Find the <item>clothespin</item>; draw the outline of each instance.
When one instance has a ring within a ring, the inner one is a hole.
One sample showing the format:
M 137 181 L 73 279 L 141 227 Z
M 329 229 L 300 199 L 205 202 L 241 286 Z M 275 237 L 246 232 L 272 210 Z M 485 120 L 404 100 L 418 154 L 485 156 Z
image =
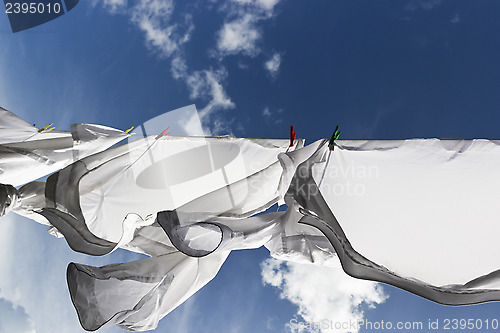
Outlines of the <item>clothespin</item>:
M 56 128 L 54 127 L 48 128 L 54 124 L 52 123 L 48 125 L 38 130 L 38 134 L 39 133 L 46 131 L 50 131 Z
M 170 128 L 170 127 L 170 126 L 166 128 L 168 129 L 166 129 L 155 138 L 155 140 L 157 140 L 162 137 L 164 136 L 168 136 L 168 135 L 172 134 L 172 132 L 166 133 Z
M 290 126 L 290 143 L 289 147 L 293 147 L 295 139 L 296 139 L 296 133 L 297 132 L 293 131 L 293 126 Z
M 335 147 L 334 141 L 338 139 L 341 133 L 341 131 L 339 131 L 339 126 L 336 126 L 335 131 L 333 133 L 328 146 L 330 150 L 334 150 L 334 145 Z
M 124 131 L 126 133 L 132 135 L 137 134 L 135 133 L 130 133 L 130 130 L 131 132 L 134 128 L 134 126 L 133 126 L 128 129 Z

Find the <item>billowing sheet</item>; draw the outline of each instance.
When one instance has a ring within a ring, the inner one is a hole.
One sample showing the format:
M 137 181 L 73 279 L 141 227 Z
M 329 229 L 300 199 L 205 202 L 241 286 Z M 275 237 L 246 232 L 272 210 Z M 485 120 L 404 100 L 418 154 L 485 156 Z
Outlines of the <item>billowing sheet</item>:
M 149 255 L 147 259 L 101 267 L 92 267 L 73 263 L 68 266 L 68 286 L 82 325 L 86 330 L 94 330 L 105 325 L 117 325 L 132 332 L 154 329 L 159 320 L 188 298 L 214 277 L 231 250 L 266 246 L 275 258 L 325 265 L 337 256 L 345 272 L 354 277 L 387 283 L 440 303 L 454 305 L 500 300 L 499 266 L 495 264 L 495 255 L 500 252 L 495 238 L 499 230 L 500 211 L 494 203 L 500 195 L 500 142 L 489 140 L 440 140 L 336 141 L 331 151 L 326 140 L 320 140 L 302 148 L 301 140 L 289 148 L 287 140 L 261 140 L 232 138 L 148 137 L 83 159 L 52 175 L 46 183 L 31 183 L 19 189 L 16 213 L 41 215 L 51 223 L 54 235 L 63 235 L 74 250 L 94 255 L 106 254 L 119 247 Z M 255 215 L 283 198 L 287 205 L 287 211 Z M 6 187 L 3 191 L 7 198 L 14 190 Z
M 105 126 L 89 124 L 72 124 L 70 132 L 60 131 L 48 131 L 44 129 L 38 129 L 9 111 L 0 107 L 0 183 L 18 186 L 40 178 L 63 168 L 79 159 L 104 150 L 108 148 L 129 136 L 126 132 Z
M 101 256 L 119 247 L 149 255 L 153 258 L 100 268 L 71 264 L 68 268 L 68 284 L 83 327 L 88 330 L 94 330 L 104 325 L 116 324 L 128 330 L 143 330 L 155 328 L 159 320 L 213 278 L 231 250 L 235 248 L 255 248 L 264 245 L 273 235 L 276 225 L 275 216 L 267 214 L 252 218 L 241 224 L 241 219 L 260 212 L 282 199 L 286 190 L 281 185 L 282 167 L 277 157 L 281 153 L 303 146 L 303 140 L 296 140 L 294 146 L 289 147 L 289 140 L 251 139 L 220 137 L 209 138 L 160 136 L 141 139 L 88 157 L 74 163 L 49 177 L 46 183 L 32 182 L 20 188 L 15 212 L 31 218 L 38 214 L 51 224 L 51 233 L 63 237 L 75 251 Z M 191 256 L 176 248 L 160 223 L 168 222 L 175 218 L 175 236 L 179 237 L 177 244 L 187 241 L 188 247 L 205 252 L 201 257 Z M 210 220 L 223 222 L 195 228 L 193 222 Z M 221 229 L 231 233 L 222 237 Z
M 284 169 L 282 181 L 289 185 L 285 200 L 289 209 L 274 223 L 272 240 L 265 244 L 275 257 L 323 264 L 336 253 L 347 273 L 355 277 L 388 283 L 440 303 L 454 305 L 469 304 L 500 299 L 500 270 L 494 258 L 500 250 L 496 237 L 500 228 L 500 210 L 495 203 L 500 195 L 500 142 L 489 140 L 430 140 L 351 141 L 337 141 L 334 150 L 329 150 L 326 139 L 279 157 Z M 186 246 L 175 246 L 193 257 L 197 253 L 184 250 Z M 175 229 L 163 227 L 169 233 L 175 235 Z
M 277 155 L 302 145 L 302 141 L 296 140 L 295 146 L 289 147 L 289 140 L 276 140 L 246 139 L 230 137 L 216 137 L 212 138 L 194 137 L 152 136 L 128 143 L 88 157 L 74 163 L 49 177 L 44 187 L 41 183 L 31 183 L 19 189 L 19 200 L 14 212 L 32 218 L 33 211 L 46 218 L 53 227 L 52 233 L 65 236 L 68 243 L 74 250 L 93 255 L 102 255 L 130 242 L 138 228 L 151 225 L 160 211 L 178 209 L 181 223 L 185 220 L 182 215 L 196 213 L 199 219 L 206 219 L 215 216 L 230 218 L 243 218 L 262 211 L 279 201 L 286 189 L 281 187 L 280 179 L 282 171 Z
M 310 170 L 309 174 L 297 171 L 296 178 L 289 191 L 301 205 L 307 217 L 301 222 L 319 228 L 328 238 L 337 252 L 345 271 L 352 276 L 389 283 L 440 303 L 457 305 L 475 303 L 500 299 L 500 271 L 495 259 L 500 250 L 496 235 L 499 231 L 500 209 L 496 203 L 500 195 L 500 141 L 492 140 L 428 140 L 340 141 L 332 152 L 318 151 L 315 158 L 304 164 L 304 170 Z

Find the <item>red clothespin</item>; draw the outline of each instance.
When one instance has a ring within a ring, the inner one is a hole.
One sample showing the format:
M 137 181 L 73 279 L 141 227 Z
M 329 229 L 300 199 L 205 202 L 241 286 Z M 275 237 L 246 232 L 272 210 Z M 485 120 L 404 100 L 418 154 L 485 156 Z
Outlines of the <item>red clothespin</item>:
M 170 132 L 166 134 L 165 133 L 170 129 L 170 125 L 169 127 L 166 128 L 168 129 L 166 129 L 154 139 L 158 140 L 160 138 L 164 136 L 167 136 L 173 133 L 171 132 Z
M 290 126 L 290 146 L 288 147 L 293 147 L 294 143 L 294 141 L 296 138 L 296 133 L 297 132 L 293 131 L 293 126 Z

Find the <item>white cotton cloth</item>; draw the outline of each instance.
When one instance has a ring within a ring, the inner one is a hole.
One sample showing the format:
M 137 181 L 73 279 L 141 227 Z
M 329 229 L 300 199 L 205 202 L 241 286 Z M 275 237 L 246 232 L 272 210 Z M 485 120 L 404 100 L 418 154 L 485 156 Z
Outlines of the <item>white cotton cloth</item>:
M 110 147 L 129 136 L 127 132 L 105 126 L 89 124 L 71 124 L 71 131 L 42 131 L 7 110 L 0 108 L 0 183 L 18 186 L 35 180 L 52 173 L 82 158 L 104 150 Z
M 440 303 L 458 305 L 500 300 L 500 273 L 495 258 L 500 251 L 496 236 L 500 230 L 500 211 L 496 202 L 500 196 L 500 142 L 493 140 L 336 140 L 333 151 L 329 149 L 327 140 L 320 140 L 304 147 L 301 141 L 288 148 L 288 140 L 260 140 L 236 138 L 149 137 L 82 159 L 48 178 L 45 192 L 46 204 L 34 209 L 49 220 L 75 250 L 94 255 L 106 254 L 118 247 L 150 255 L 147 259 L 98 268 L 71 263 L 68 268 L 68 282 L 72 299 L 83 327 L 90 331 L 109 325 L 117 325 L 126 330 L 139 331 L 154 329 L 161 319 L 214 277 L 231 250 L 266 247 L 275 258 L 330 266 L 337 257 L 345 272 L 354 277 L 387 283 Z M 282 199 L 288 206 L 286 211 L 256 215 Z

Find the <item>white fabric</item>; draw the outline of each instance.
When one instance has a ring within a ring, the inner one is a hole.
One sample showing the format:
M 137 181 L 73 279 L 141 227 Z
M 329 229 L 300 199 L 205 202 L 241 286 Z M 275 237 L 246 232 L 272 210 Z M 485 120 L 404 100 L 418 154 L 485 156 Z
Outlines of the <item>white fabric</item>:
M 61 169 L 77 160 L 108 148 L 129 136 L 123 131 L 100 125 L 84 124 L 78 124 L 72 125 L 71 132 L 55 131 L 40 131 L 36 128 L 5 109 L 0 108 L 0 183 L 18 186 L 40 178 Z
M 500 251 L 496 236 L 500 230 L 500 211 L 496 202 L 500 196 L 500 142 L 488 140 L 446 140 L 336 141 L 334 150 L 330 152 L 325 139 L 299 149 L 287 148 L 288 140 L 258 140 L 231 138 L 148 137 L 86 158 L 61 171 L 47 183 L 56 190 L 48 201 L 54 200 L 54 208 L 38 207 L 32 202 L 32 209 L 52 209 L 48 216 L 58 223 L 69 244 L 86 232 L 90 234 L 81 245 L 90 253 L 120 247 L 149 255 L 148 259 L 98 268 L 75 264 L 68 266 L 68 282 L 72 298 L 84 329 L 94 330 L 104 325 L 117 325 L 132 332 L 154 329 L 158 321 L 214 277 L 230 251 L 266 246 L 274 257 L 329 266 L 337 255 L 345 271 L 352 276 L 388 283 L 444 304 L 469 304 L 500 299 L 498 264 L 494 258 Z M 249 217 L 284 198 L 288 206 L 286 212 L 270 213 Z M 71 198 L 72 193 L 78 194 L 78 202 Z M 81 231 L 76 237 L 71 228 Z M 56 220 L 58 216 L 68 224 Z M 76 187 L 73 176 L 79 180 Z
M 0 144 L 4 144 L 12 142 L 21 142 L 27 140 L 38 133 L 38 129 L 24 120 L 18 117 L 11 112 L 1 107 L 0 108 Z
M 191 258 L 177 251 L 152 258 L 144 259 L 133 262 L 96 268 L 72 263 L 68 268 L 68 281 L 74 304 L 79 311 L 79 317 L 83 327 L 88 330 L 94 330 L 104 326 L 115 324 L 129 331 L 142 331 L 155 329 L 160 319 L 185 301 L 214 277 L 227 257 L 229 251 L 202 258 Z M 92 278 L 97 274 L 103 278 Z
M 71 229 L 77 223 L 78 230 L 89 231 L 87 253 L 92 253 L 94 244 L 98 245 L 97 249 L 122 247 L 130 250 L 153 255 L 151 259 L 99 268 L 71 264 L 68 269 L 68 279 L 73 300 L 84 328 L 93 330 L 105 324 L 116 324 L 128 330 L 145 330 L 155 328 L 159 320 L 213 278 L 232 249 L 260 247 L 273 237 L 276 223 L 273 216 L 268 214 L 251 218 L 247 224 L 238 219 L 263 211 L 283 197 L 286 188 L 281 187 L 282 168 L 277 155 L 302 145 L 303 140 L 297 140 L 295 147 L 289 147 L 289 140 L 269 140 L 226 137 L 204 138 L 170 137 L 149 137 L 96 154 L 84 159 L 49 178 L 47 186 L 55 186 L 54 203 L 61 217 L 67 216 L 69 229 L 61 229 L 70 245 L 75 241 L 81 243 L 80 233 L 74 234 Z M 162 228 L 155 221 L 157 212 L 174 209 L 180 218 L 179 235 L 188 248 L 216 250 L 218 252 L 202 258 L 193 258 L 175 248 Z M 192 226 L 192 222 L 209 220 L 219 224 Z M 231 235 L 222 233 L 216 225 L 224 226 L 226 231 L 231 230 Z M 78 193 L 78 201 L 73 201 L 71 193 Z M 132 292 L 126 297 L 122 291 L 130 288 Z M 51 215 L 47 218 L 53 223 L 57 215 Z M 78 215 L 80 210 L 82 220 L 74 220 Z
M 264 210 L 281 198 L 280 178 L 282 170 L 277 158 L 278 154 L 288 149 L 288 140 L 254 140 L 229 137 L 213 138 L 168 136 L 157 139 L 150 137 L 131 143 L 129 149 L 118 157 L 111 151 L 109 153 L 113 158 L 95 166 L 91 164 L 87 165 L 92 169 L 80 180 L 80 204 L 84 218 L 91 232 L 101 238 L 114 242 L 119 242 L 123 235 L 123 222 L 127 214 L 132 214 L 144 221 L 152 217 L 148 225 L 153 222 L 157 212 L 178 209 L 179 213 L 203 212 L 205 214 L 244 217 Z
M 497 238 L 500 228 L 500 141 L 480 140 L 429 140 L 352 141 L 337 141 L 338 145 L 331 154 L 320 189 L 323 196 L 334 213 L 354 249 L 362 255 L 402 276 L 415 278 L 434 285 L 462 284 L 499 268 L 498 263 L 489 256 L 500 253 L 500 243 Z M 324 165 L 317 165 L 314 176 L 318 183 L 323 175 Z

